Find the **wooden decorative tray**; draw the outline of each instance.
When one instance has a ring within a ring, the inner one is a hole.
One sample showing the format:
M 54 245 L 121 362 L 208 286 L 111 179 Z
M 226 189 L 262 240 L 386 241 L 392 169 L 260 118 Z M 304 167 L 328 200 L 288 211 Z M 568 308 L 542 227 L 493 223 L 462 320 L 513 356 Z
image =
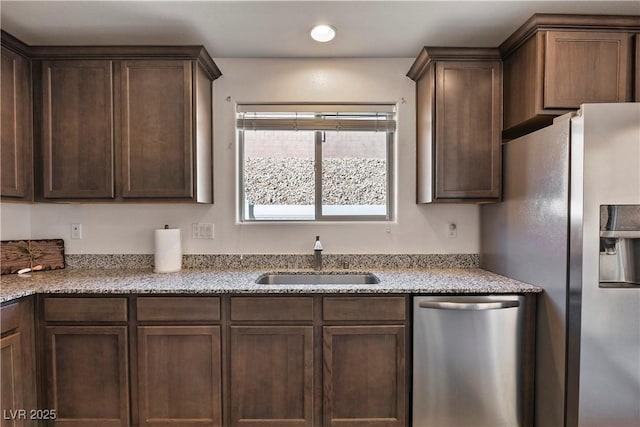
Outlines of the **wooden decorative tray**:
M 1 274 L 13 274 L 24 268 L 32 268 L 35 270 L 46 270 L 61 269 L 65 268 L 64 247 L 64 243 L 63 239 L 46 239 L 44 240 L 9 240 L 0 242 L 0 256 Z

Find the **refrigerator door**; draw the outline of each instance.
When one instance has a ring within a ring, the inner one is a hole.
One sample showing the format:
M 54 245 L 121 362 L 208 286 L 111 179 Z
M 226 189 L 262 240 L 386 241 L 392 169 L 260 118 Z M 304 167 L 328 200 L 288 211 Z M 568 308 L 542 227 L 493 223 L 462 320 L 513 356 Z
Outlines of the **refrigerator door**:
M 536 331 L 536 367 L 535 418 L 537 427 L 564 426 L 566 341 L 567 337 L 567 265 L 568 249 L 570 114 L 556 119 L 553 125 L 503 144 L 503 203 L 481 205 L 481 248 L 480 263 L 482 268 L 544 288 L 544 292 L 538 297 Z
M 413 427 L 522 427 L 522 387 L 520 371 L 522 364 L 522 341 L 524 337 L 524 297 L 515 295 L 498 296 L 440 297 L 414 297 L 413 386 Z
M 600 287 L 599 278 L 600 229 L 601 205 L 640 205 L 640 103 L 623 103 L 619 104 L 587 104 L 582 106 L 580 116 L 572 119 L 572 150 L 571 205 L 574 212 L 583 207 L 582 218 L 572 218 L 571 233 L 572 237 L 571 258 L 583 261 L 571 265 L 579 265 L 580 271 L 571 271 L 572 291 L 576 277 L 581 280 L 581 321 L 579 330 L 570 329 L 570 334 L 579 334 L 579 356 L 570 352 L 568 366 L 579 366 L 579 388 L 576 380 L 569 384 L 568 426 L 593 427 L 640 427 L 640 287 L 616 288 Z

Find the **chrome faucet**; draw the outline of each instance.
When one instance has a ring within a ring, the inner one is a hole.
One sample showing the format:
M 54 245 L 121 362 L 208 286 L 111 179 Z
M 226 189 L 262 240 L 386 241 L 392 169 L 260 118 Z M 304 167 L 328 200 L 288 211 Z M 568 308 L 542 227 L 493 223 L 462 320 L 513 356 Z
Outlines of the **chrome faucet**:
M 319 236 L 316 236 L 316 239 L 313 250 L 314 250 L 314 270 L 318 271 L 323 269 L 322 268 L 322 251 L 323 249 Z

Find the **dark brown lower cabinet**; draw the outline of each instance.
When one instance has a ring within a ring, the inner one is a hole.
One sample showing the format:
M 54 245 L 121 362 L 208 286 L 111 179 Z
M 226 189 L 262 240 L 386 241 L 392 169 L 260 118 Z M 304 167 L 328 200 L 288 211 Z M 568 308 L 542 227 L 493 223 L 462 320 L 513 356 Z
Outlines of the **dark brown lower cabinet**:
M 3 412 L 2 423 L 2 427 L 20 427 L 24 426 L 24 421 L 19 418 L 16 411 L 25 408 L 22 386 L 21 359 L 21 333 L 16 333 L 0 339 L 0 375 L 2 379 L 1 384 L 0 405 Z
M 56 409 L 56 419 L 53 426 L 94 427 L 125 427 L 130 425 L 129 398 L 129 374 L 126 326 L 46 326 L 45 331 L 45 343 L 47 408 Z
M 404 427 L 406 423 L 406 375 L 405 326 L 388 325 L 388 326 L 369 325 L 365 326 L 327 326 L 323 327 L 324 405 L 324 427 Z
M 314 372 L 313 353 L 313 326 L 231 326 L 230 366 L 230 426 L 235 427 L 283 426 L 298 427 L 311 427 L 313 423 L 313 376 Z
M 139 326 L 138 331 L 138 370 L 140 426 L 153 427 L 180 426 L 221 427 L 221 343 L 220 326 Z
M 55 409 L 57 418 L 36 424 L 52 427 L 407 427 L 406 296 L 197 296 L 112 296 L 106 297 L 40 296 L 40 357 L 42 371 L 40 408 Z M 28 349 L 19 345 L 23 329 L 17 330 L 17 308 L 4 306 L 2 313 L 2 407 L 29 405 L 28 397 L 17 388 L 23 371 L 16 371 L 16 361 L 24 358 Z M 2 422 L 2 427 L 32 427 L 32 424 Z
M 0 310 L 1 319 L 0 324 L 0 331 L 2 335 L 0 339 L 0 397 L 1 427 L 34 427 L 39 424 L 29 411 L 37 408 L 36 392 L 34 322 L 33 315 L 33 297 L 27 297 L 5 305 Z M 44 412 L 37 414 L 45 417 Z

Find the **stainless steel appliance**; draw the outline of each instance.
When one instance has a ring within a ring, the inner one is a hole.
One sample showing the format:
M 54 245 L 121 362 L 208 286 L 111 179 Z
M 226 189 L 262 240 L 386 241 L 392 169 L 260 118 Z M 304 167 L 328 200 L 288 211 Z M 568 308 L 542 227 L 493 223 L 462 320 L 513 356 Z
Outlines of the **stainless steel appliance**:
M 631 234 L 614 236 L 606 226 L 607 219 L 600 214 L 612 206 L 631 206 L 631 211 L 640 207 L 640 103 L 622 103 L 618 104 L 585 104 L 578 113 L 557 118 L 552 125 L 503 145 L 504 185 L 502 203 L 481 206 L 481 267 L 497 273 L 543 287 L 545 291 L 538 300 L 536 336 L 536 425 L 540 427 L 639 427 L 640 421 L 640 286 L 634 284 L 631 275 L 640 268 L 640 244 Z M 607 251 L 618 256 L 601 262 Z
M 524 297 L 516 295 L 495 296 L 416 296 L 413 300 L 414 335 L 413 344 L 413 427 L 522 427 L 523 410 L 522 381 L 524 325 Z

